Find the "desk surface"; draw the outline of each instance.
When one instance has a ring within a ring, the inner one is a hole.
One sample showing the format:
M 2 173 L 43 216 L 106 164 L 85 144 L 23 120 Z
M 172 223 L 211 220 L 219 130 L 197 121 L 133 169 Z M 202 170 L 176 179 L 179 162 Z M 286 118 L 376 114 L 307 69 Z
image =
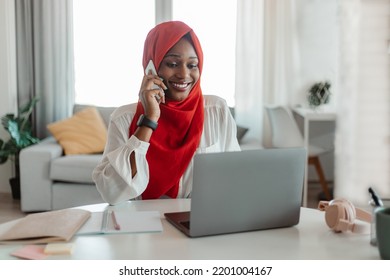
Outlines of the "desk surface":
M 190 206 L 190 199 L 169 199 L 165 200 L 133 201 L 120 206 L 129 208 L 134 211 L 141 211 L 158 210 L 161 215 L 163 232 L 149 233 L 79 236 L 75 236 L 73 240 L 75 247 L 72 255 L 51 255 L 48 259 L 86 259 L 90 260 L 103 259 L 114 259 L 118 260 L 131 259 L 145 260 L 150 259 L 177 259 L 182 260 L 195 259 L 257 259 L 280 260 L 295 259 L 299 260 L 310 259 L 325 260 L 358 259 L 380 259 L 377 247 L 371 246 L 369 242 L 369 235 L 349 233 L 337 234 L 329 230 L 324 221 L 324 213 L 314 209 L 301 208 L 301 216 L 299 224 L 293 227 L 278 229 L 239 233 L 197 238 L 188 238 L 165 220 L 163 213 L 167 212 L 188 210 Z M 14 259 L 9 254 L 21 245 L 0 245 L 0 259 Z M 96 211 L 102 210 L 107 204 L 97 204 L 83 207 L 85 209 Z
M 337 116 L 334 110 L 328 109 L 320 110 L 322 109 L 315 110 L 315 109 L 300 107 L 293 107 L 292 110 L 299 115 L 309 120 L 328 121 L 335 121 L 337 117 Z

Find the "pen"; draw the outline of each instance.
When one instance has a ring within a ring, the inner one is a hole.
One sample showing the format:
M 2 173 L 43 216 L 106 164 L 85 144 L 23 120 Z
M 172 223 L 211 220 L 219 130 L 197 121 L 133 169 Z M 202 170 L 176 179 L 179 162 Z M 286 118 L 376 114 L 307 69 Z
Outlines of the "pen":
M 116 218 L 114 210 L 113 212 L 112 210 L 111 215 L 113 222 L 115 231 L 116 230 L 120 230 L 120 226 L 117 221 Z
M 371 195 L 374 202 L 376 206 L 383 206 L 383 202 L 382 201 L 377 195 L 374 190 L 373 190 L 370 186 L 368 190 Z
M 101 228 L 101 232 L 105 232 L 107 230 L 108 222 L 108 217 L 109 213 L 107 209 L 103 212 L 102 221 Z

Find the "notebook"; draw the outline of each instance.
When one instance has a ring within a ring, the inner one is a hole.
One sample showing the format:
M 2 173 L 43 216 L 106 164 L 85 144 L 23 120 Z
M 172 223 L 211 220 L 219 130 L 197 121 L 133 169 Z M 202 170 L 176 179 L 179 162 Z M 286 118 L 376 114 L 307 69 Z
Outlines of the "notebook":
M 64 209 L 60 210 L 57 210 L 45 212 L 29 214 L 22 218 L 2 224 L 2 230 L 0 230 L 0 243 L 5 243 L 36 244 L 43 243 L 64 242 L 69 241 L 74 235 L 83 225 L 90 218 L 91 214 L 89 211 L 81 209 Z
M 293 226 L 299 223 L 305 165 L 307 159 L 306 150 L 302 148 L 284 148 L 280 149 L 271 149 L 249 150 L 234 152 L 195 154 L 193 165 L 193 185 L 190 211 L 186 212 L 164 213 L 167 220 L 184 233 L 190 237 L 196 237 L 241 232 L 286 227 Z
M 76 234 L 79 235 L 108 234 L 121 234 L 126 233 L 149 232 L 160 232 L 163 230 L 161 222 L 160 213 L 157 211 L 133 211 L 126 209 L 117 209 L 109 207 L 103 211 L 96 212 L 92 212 L 91 217 L 80 229 Z

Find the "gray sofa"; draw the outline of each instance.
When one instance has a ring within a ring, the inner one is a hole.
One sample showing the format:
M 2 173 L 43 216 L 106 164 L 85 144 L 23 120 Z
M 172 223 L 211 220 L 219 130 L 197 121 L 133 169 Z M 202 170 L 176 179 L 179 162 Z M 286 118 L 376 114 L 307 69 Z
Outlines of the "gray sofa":
M 72 207 L 89 204 L 102 203 L 103 201 L 92 179 L 92 171 L 101 159 L 102 154 L 72 155 L 65 156 L 62 148 L 53 137 L 48 137 L 39 143 L 26 148 L 21 151 L 20 158 L 21 186 L 21 210 L 25 212 L 32 212 L 62 209 Z M 239 140 L 242 149 L 254 149 L 261 148 L 260 143 L 256 140 L 251 140 L 243 137 L 246 131 L 245 128 L 238 126 L 237 136 Z M 110 116 L 115 108 L 111 107 L 97 107 L 107 127 L 108 125 Z M 86 107 L 86 105 L 75 105 L 74 109 L 74 113 Z
M 37 144 L 26 148 L 21 151 L 20 158 L 21 188 L 21 210 L 25 212 L 33 212 L 60 209 L 89 204 L 102 203 L 103 201 L 92 179 L 92 171 L 101 158 L 102 154 L 74 155 L 70 155 L 64 156 L 62 148 L 53 137 L 48 137 Z M 110 115 L 115 108 L 111 107 L 97 107 L 98 110 L 106 125 L 108 125 Z M 86 107 L 85 105 L 75 105 L 74 112 L 77 112 Z

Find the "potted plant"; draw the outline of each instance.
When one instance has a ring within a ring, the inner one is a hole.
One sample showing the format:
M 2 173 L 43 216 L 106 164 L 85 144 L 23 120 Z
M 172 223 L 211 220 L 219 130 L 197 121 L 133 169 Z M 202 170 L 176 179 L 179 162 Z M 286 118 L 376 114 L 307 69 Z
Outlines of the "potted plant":
M 20 151 L 24 148 L 39 142 L 39 139 L 32 135 L 32 128 L 30 120 L 30 116 L 36 103 L 37 103 L 39 98 L 34 97 L 26 104 L 19 108 L 17 115 L 10 113 L 1 117 L 1 122 L 5 130 L 9 133 L 10 137 L 9 141 L 5 141 L 0 138 L 0 164 L 7 162 L 8 158 L 14 161 L 15 173 L 15 177 L 9 179 L 11 187 L 12 195 L 14 199 L 20 199 L 20 181 L 19 158 Z
M 312 86 L 309 90 L 308 98 L 308 102 L 310 106 L 316 108 L 321 105 L 329 103 L 331 94 L 330 90 L 331 84 L 328 80 L 324 82 L 318 82 L 313 85 Z

